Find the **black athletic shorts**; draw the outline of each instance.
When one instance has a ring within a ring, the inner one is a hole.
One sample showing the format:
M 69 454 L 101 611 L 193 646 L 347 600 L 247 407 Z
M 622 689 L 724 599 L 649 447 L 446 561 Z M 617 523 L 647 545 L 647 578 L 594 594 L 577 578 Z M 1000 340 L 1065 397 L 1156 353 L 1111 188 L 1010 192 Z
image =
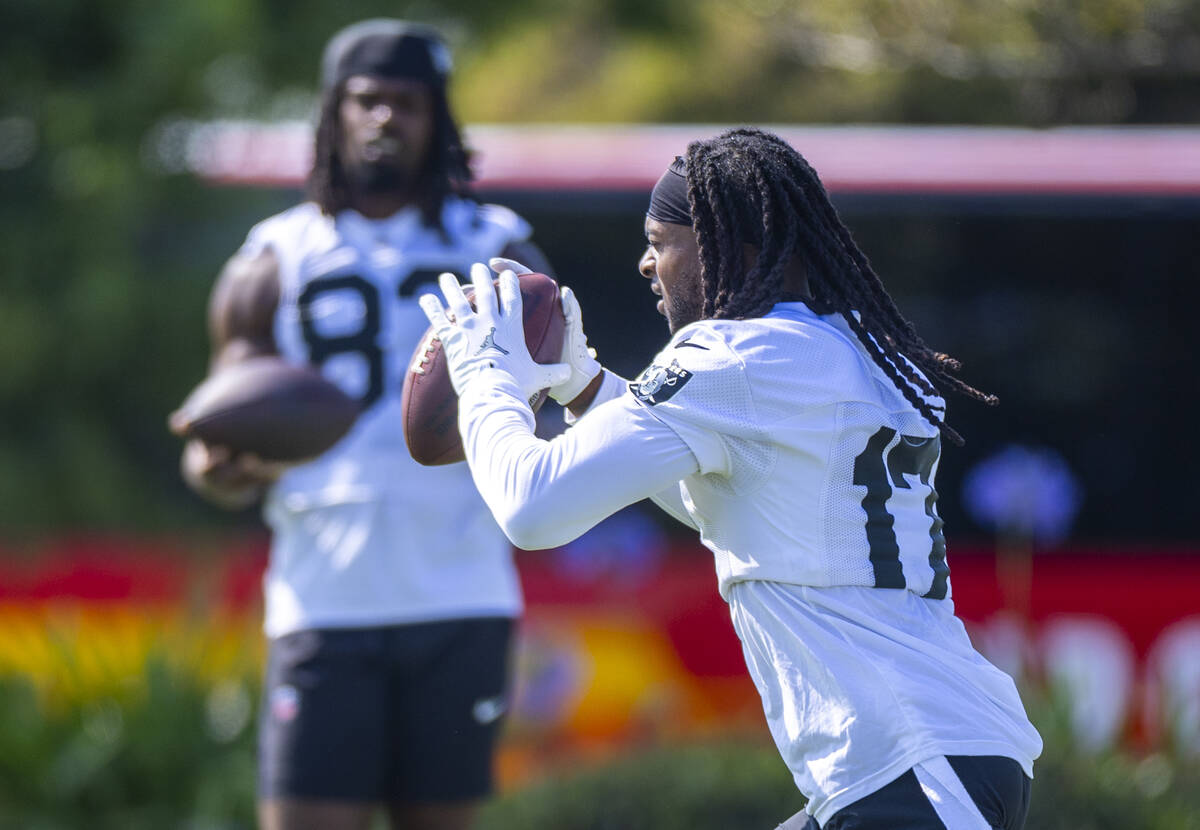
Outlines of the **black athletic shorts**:
M 305 630 L 270 641 L 259 728 L 259 793 L 261 798 L 296 798 L 373 802 L 458 802 L 482 798 L 492 791 L 492 754 L 508 702 L 508 674 L 513 621 L 507 618 L 478 618 L 370 628 Z
M 814 819 L 798 814 L 780 827 L 806 830 L 943 830 L 947 826 L 938 816 L 922 789 L 912 769 L 879 790 L 837 811 L 821 829 Z M 1029 806 L 1031 783 L 1018 762 L 1009 758 L 994 756 L 947 756 L 946 760 L 982 816 L 991 827 L 1006 830 L 1020 830 L 1024 825 Z

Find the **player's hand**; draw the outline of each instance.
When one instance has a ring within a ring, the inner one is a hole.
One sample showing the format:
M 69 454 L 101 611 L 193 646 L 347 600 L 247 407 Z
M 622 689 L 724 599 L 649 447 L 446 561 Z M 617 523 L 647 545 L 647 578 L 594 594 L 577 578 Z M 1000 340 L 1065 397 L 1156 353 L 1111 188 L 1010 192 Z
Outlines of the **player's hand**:
M 484 263 L 477 263 L 470 268 L 476 308 L 472 309 L 454 274 L 444 273 L 438 278 L 447 308 L 432 294 L 422 295 L 419 302 L 442 344 L 452 385 L 459 395 L 483 368 L 495 367 L 507 372 L 515 379 L 526 401 L 532 399 L 542 390 L 564 382 L 570 376 L 571 368 L 564 364 L 538 364 L 533 361 L 525 342 L 522 304 L 518 277 L 512 269 L 505 269 L 499 276 L 499 292 L 494 288 L 491 270 Z
M 603 370 L 597 359 L 595 350 L 589 347 L 583 328 L 579 303 L 571 289 L 565 286 L 560 289 L 562 307 L 566 322 L 562 356 L 560 360 L 570 366 L 571 374 L 565 382 L 550 388 L 549 395 L 557 402 L 564 406 L 576 399 Z
M 195 491 L 216 504 L 231 509 L 238 509 L 249 506 L 259 499 L 267 486 L 273 483 L 292 465 L 279 462 L 266 461 L 251 453 L 235 453 L 227 447 L 210 445 L 192 438 L 185 445 L 181 465 L 184 479 Z
M 529 274 L 534 272 L 529 267 L 515 260 L 502 257 L 493 257 L 488 260 L 488 264 L 493 272 L 500 273 L 506 270 L 510 270 L 519 275 Z
M 580 305 L 570 287 L 562 287 L 560 291 L 562 308 L 566 323 L 562 354 L 559 360 L 571 367 L 571 375 L 565 382 L 549 388 L 549 397 L 564 406 L 575 400 L 603 369 L 596 357 L 595 349 L 589 348 L 582 324 Z M 511 270 L 518 274 L 532 273 L 529 268 L 514 260 L 500 257 L 489 259 L 489 266 L 496 271 Z

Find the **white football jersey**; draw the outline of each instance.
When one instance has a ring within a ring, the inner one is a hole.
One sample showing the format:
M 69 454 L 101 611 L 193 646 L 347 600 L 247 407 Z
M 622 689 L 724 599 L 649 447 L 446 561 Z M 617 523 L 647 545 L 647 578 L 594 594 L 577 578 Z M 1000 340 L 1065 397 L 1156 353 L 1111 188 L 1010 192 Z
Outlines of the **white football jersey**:
M 496 369 L 484 370 L 460 398 L 460 425 L 476 484 L 506 531 L 523 547 L 553 546 L 570 540 L 621 507 L 647 496 L 699 531 L 703 544 L 714 554 L 720 592 L 726 599 L 772 734 L 819 823 L 920 763 L 944 755 L 995 755 L 1013 758 L 1029 775 L 1042 746 L 1011 679 L 976 652 L 954 610 L 934 483 L 941 449 L 937 432 L 879 367 L 840 315 L 817 315 L 802 303 L 781 303 L 763 319 L 702 321 L 681 329 L 627 390 L 607 376 L 593 407 L 564 434 L 544 443 L 532 435 L 533 419 L 512 377 Z M 931 394 L 924 399 L 942 412 L 943 400 Z
M 629 387 L 633 397 L 626 405 L 647 407 L 690 446 L 699 464 L 699 473 L 681 482 L 682 499 L 705 544 L 714 553 L 722 593 L 740 579 L 765 579 L 814 586 L 852 585 L 906 589 L 936 599 L 950 596 L 941 519 L 937 516 L 934 480 L 940 455 L 939 433 L 911 404 L 859 343 L 847 324 L 834 314 L 821 318 L 800 303 L 783 303 L 766 317 L 743 321 L 709 320 L 684 328 Z M 924 396 L 935 410 L 944 413 L 944 403 L 938 396 Z
M 370 220 L 349 209 L 333 219 L 308 202 L 263 221 L 251 230 L 242 252 L 250 255 L 271 246 L 278 256 L 281 291 L 273 328 L 280 353 L 292 362 L 313 364 L 365 407 L 349 434 L 317 460 L 289 471 L 269 492 L 263 515 L 273 531 L 270 561 L 265 578 L 265 629 L 273 637 L 304 628 L 378 625 L 469 616 L 520 614 L 522 603 L 510 546 L 474 489 L 465 463 L 426 468 L 411 460 L 401 430 L 400 405 L 403 380 L 413 351 L 429 324 L 416 300 L 420 294 L 436 290 L 437 274 L 447 270 L 465 276 L 471 264 L 498 255 L 509 243 L 529 237 L 529 224 L 506 208 L 450 198 L 442 211 L 446 234 L 424 225 L 416 208 L 408 208 L 385 220 Z

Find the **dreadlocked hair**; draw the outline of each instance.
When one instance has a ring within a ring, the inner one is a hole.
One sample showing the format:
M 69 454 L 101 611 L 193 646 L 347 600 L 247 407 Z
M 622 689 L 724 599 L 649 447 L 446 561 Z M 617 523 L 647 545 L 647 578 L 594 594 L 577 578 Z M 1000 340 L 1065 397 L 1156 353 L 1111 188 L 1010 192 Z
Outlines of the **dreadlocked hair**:
M 752 128 L 733 129 L 711 140 L 690 143 L 686 155 L 688 198 L 699 248 L 705 319 L 741 319 L 764 316 L 784 296 L 789 264 L 798 259 L 805 267 L 814 312 L 840 314 L 876 363 L 914 407 L 952 443 L 961 446 L 964 439 L 944 421 L 944 407 L 929 403 L 922 395 L 939 395 L 929 378 L 973 400 L 996 406 L 998 399 L 967 384 L 952 374 L 960 369 L 959 361 L 926 345 L 911 322 L 903 316 L 833 206 L 815 170 L 794 148 L 773 134 Z M 745 268 L 744 243 L 759 249 L 752 268 Z
M 460 131 L 450 111 L 445 89 L 431 86 L 434 123 L 428 157 L 414 188 L 424 224 L 444 231 L 441 221 L 441 210 L 446 197 L 452 194 L 474 199 L 471 185 L 470 154 L 463 144 Z M 338 151 L 341 123 L 339 112 L 344 85 L 338 83 L 322 96 L 319 118 L 315 134 L 314 162 L 306 183 L 307 196 L 325 213 L 332 216 L 352 205 L 349 184 Z

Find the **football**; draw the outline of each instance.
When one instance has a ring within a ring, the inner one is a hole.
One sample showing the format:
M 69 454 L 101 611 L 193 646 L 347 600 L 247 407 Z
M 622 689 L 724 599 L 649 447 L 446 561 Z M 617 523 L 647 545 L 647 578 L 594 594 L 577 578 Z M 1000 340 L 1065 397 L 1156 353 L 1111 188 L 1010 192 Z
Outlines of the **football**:
M 314 458 L 329 449 L 349 431 L 359 412 L 359 404 L 312 366 L 292 364 L 277 356 L 259 356 L 232 364 L 213 373 L 191 392 L 169 420 L 171 430 L 182 437 L 228 447 L 235 452 L 251 452 L 265 460 L 291 462 Z
M 422 465 L 433 466 L 463 461 L 465 457 L 457 425 L 458 400 L 451 383 L 442 347 L 430 327 L 416 348 L 404 381 L 402 395 L 403 434 L 412 457 Z M 556 363 L 560 359 L 565 333 L 565 324 L 558 286 L 554 280 L 542 273 L 519 274 L 526 344 L 533 359 L 539 363 Z M 530 403 L 535 413 L 545 401 L 547 390 L 543 391 Z M 473 301 L 473 294 L 468 288 L 467 297 Z

